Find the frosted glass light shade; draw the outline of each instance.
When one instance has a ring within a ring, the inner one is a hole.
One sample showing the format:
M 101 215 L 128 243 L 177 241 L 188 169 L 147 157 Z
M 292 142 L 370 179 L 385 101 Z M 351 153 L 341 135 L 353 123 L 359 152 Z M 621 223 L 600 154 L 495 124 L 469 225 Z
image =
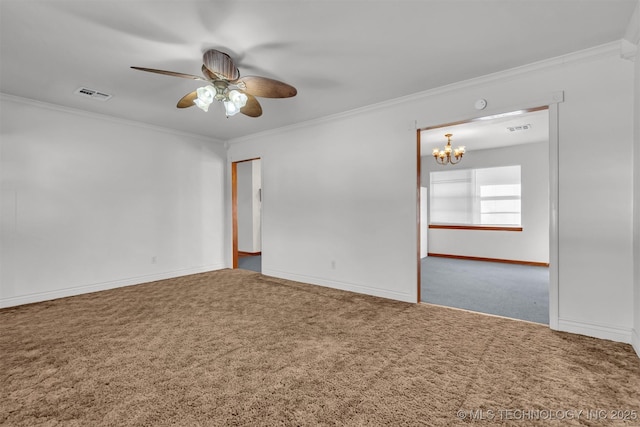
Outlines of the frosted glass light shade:
M 243 93 L 236 90 L 231 90 L 228 95 L 230 101 L 239 109 L 245 106 L 248 99 L 247 95 Z
M 238 113 L 241 110 L 231 101 L 224 101 L 224 105 L 227 117 L 228 116 L 232 116 Z
M 208 85 L 210 86 L 206 86 L 196 89 L 197 98 L 194 100 L 194 104 L 201 109 L 206 112 L 209 106 L 213 102 L 216 92 L 215 87 Z
M 224 101 L 224 104 L 227 116 L 232 116 L 240 112 L 241 108 L 245 106 L 248 99 L 247 95 L 239 91 L 235 90 L 230 90 L 227 96 L 228 100 Z

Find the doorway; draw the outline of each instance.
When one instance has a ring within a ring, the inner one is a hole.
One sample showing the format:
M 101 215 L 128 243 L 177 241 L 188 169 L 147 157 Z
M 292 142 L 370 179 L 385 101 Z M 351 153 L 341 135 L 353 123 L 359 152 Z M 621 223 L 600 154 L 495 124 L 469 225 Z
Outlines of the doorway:
M 419 239 L 418 296 L 419 302 L 442 305 L 550 325 L 550 273 L 549 264 L 552 254 L 550 234 L 551 218 L 550 178 L 553 174 L 550 158 L 550 106 L 526 109 L 466 121 L 418 129 L 419 210 Z M 441 165 L 432 157 L 433 149 L 445 147 L 448 134 L 454 148 L 459 145 L 467 147 L 459 165 Z M 514 168 L 518 164 L 517 182 L 505 181 L 504 169 Z
M 262 199 L 261 158 L 254 158 L 241 161 L 233 162 L 231 166 L 232 184 L 232 213 L 233 269 L 238 268 L 261 272 L 262 246 L 262 218 L 261 209 Z

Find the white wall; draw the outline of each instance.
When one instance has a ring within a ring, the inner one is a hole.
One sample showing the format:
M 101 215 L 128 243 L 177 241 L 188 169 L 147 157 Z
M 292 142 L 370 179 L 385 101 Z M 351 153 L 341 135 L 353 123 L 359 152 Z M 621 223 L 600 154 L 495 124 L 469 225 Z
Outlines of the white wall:
M 428 221 L 429 199 L 429 194 L 428 187 L 424 186 L 424 181 L 422 181 L 420 192 L 420 259 L 428 256 L 429 249 L 428 240 Z
M 244 161 L 237 164 L 237 197 L 238 243 L 238 250 L 242 252 L 256 253 L 261 251 L 261 237 L 260 233 L 261 225 L 261 205 L 260 196 L 261 180 L 260 159 L 248 161 Z
M 635 279 L 634 296 L 634 339 L 633 341 L 636 352 L 640 357 L 640 58 L 636 55 L 635 64 L 635 97 L 634 114 L 635 118 L 634 133 L 634 231 L 634 260 L 635 264 L 634 275 Z
M 237 210 L 238 232 L 238 250 L 245 252 L 253 252 L 253 205 L 252 190 L 253 186 L 251 161 L 243 162 L 237 164 Z
M 640 55 L 638 51 L 640 51 L 640 0 L 638 0 L 633 16 L 632 16 L 626 33 L 626 37 L 629 41 L 630 47 L 634 51 L 631 58 L 634 62 L 634 132 L 634 193 L 633 197 L 634 203 L 634 231 L 633 235 L 634 243 L 634 318 L 633 344 L 636 352 L 640 357 Z
M 8 306 L 220 268 L 226 266 L 225 223 L 225 148 L 211 141 L 114 119 L 46 105 L 3 95 L 0 99 L 1 222 L 0 247 L 0 306 Z
M 253 253 L 261 252 L 261 184 L 262 180 L 261 175 L 261 159 L 256 159 L 251 162 L 252 166 L 253 200 L 253 214 L 252 218 L 253 222 Z
M 540 143 L 534 143 L 494 149 L 474 150 L 470 146 L 461 164 L 455 167 L 462 169 L 521 165 L 521 178 L 522 190 L 521 211 L 522 232 L 506 231 L 457 230 L 443 229 L 428 229 L 429 249 L 431 253 L 543 263 L 549 263 L 549 160 L 548 142 Z M 442 166 L 436 164 L 432 156 L 423 156 L 421 169 L 422 185 L 430 186 L 429 174 L 433 171 L 442 170 Z
M 236 143 L 229 148 L 229 162 L 259 156 L 262 161 L 262 270 L 264 274 L 408 301 L 415 301 L 417 282 L 416 270 L 417 258 L 415 186 L 405 184 L 416 181 L 415 158 L 410 154 L 416 152 L 416 134 L 411 124 L 389 122 L 385 112 L 374 112 L 366 115 L 350 117 L 292 129 L 281 133 L 271 133 L 244 143 Z M 383 126 L 370 126 L 376 121 Z
M 615 162 L 602 161 L 602 147 L 614 142 L 622 153 L 632 151 L 633 64 L 620 58 L 620 45 L 616 43 L 566 57 L 454 85 L 345 114 L 230 142 L 229 160 L 256 157 L 263 158 L 263 270 L 265 274 L 409 301 L 417 300 L 417 203 L 416 128 L 469 119 L 478 115 L 473 106 L 477 98 L 487 99 L 489 104 L 483 115 L 533 107 L 559 100 L 558 91 L 564 92 L 564 101 L 558 107 L 559 123 L 559 317 L 554 320 L 560 329 L 629 342 L 633 323 L 632 196 L 632 159 L 622 156 Z

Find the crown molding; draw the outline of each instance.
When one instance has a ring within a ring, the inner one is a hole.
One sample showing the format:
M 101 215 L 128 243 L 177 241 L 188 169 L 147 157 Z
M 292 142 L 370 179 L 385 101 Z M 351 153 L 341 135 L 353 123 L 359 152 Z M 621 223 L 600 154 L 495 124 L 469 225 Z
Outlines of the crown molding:
M 462 81 L 370 105 L 323 117 L 224 141 L 200 135 L 103 114 L 90 112 L 78 109 L 16 96 L 0 92 L 0 99 L 31 105 L 81 116 L 90 117 L 176 135 L 190 137 L 217 144 L 225 147 L 266 137 L 344 119 L 365 113 L 379 110 L 414 101 L 419 101 L 433 96 L 515 78 L 542 70 L 585 61 L 590 61 L 612 56 L 621 58 L 631 59 L 635 57 L 637 48 L 629 46 L 628 39 L 617 41 L 552 58 Z M 638 21 L 638 7 L 636 7 L 632 21 L 629 26 L 627 33 L 636 32 L 636 36 L 640 31 L 632 24 Z
M 622 59 L 628 60 L 634 62 L 638 51 L 638 46 L 623 38 L 620 45 L 620 55 Z
M 172 129 L 132 120 L 125 119 L 105 114 L 91 112 L 79 109 L 59 105 L 22 97 L 0 92 L 0 100 L 4 101 L 8 101 L 66 113 L 110 122 L 123 125 L 127 125 L 158 132 L 184 137 L 194 138 L 205 142 L 214 143 L 223 146 L 224 141 L 197 134 Z
M 625 32 L 624 38 L 630 42 L 636 45 L 636 46 L 640 44 L 640 0 L 638 0 L 635 8 L 633 12 L 628 25 Z
M 226 141 L 229 145 L 233 145 L 258 140 L 262 138 L 322 124 L 355 116 L 368 112 L 380 110 L 409 102 L 422 100 L 433 96 L 501 81 L 512 79 L 539 71 L 563 66 L 570 64 L 596 60 L 609 57 L 615 57 L 620 58 L 622 54 L 622 41 L 618 40 L 609 43 L 574 52 L 564 55 L 547 59 L 521 66 L 458 82 L 397 98 L 335 114 L 249 135 L 244 136 Z
M 640 0 L 637 0 L 635 9 L 632 14 L 626 29 L 624 37 L 621 41 L 621 57 L 626 60 L 635 61 L 640 44 Z

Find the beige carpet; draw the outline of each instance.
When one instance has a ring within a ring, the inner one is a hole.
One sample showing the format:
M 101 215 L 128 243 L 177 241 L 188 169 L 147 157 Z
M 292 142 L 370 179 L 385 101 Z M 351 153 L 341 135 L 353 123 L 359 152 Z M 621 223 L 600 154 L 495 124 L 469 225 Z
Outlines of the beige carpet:
M 271 278 L 250 271 L 225 270 L 0 310 L 0 424 L 10 426 L 100 426 L 343 425 L 440 426 L 463 425 L 640 425 L 640 360 L 629 345 L 552 331 L 545 326 L 428 305 L 414 305 Z M 629 418 L 627 422 L 612 420 L 616 415 Z

